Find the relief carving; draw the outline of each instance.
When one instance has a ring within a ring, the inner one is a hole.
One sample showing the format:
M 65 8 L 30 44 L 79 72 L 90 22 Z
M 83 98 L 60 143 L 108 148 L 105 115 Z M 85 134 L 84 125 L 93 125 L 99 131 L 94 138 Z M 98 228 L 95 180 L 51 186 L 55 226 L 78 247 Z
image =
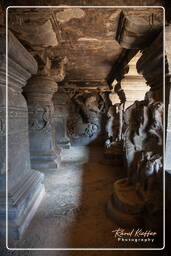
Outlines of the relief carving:
M 108 148 L 115 144 L 115 142 L 118 142 L 122 140 L 122 133 L 123 115 L 123 104 L 121 103 L 116 103 L 118 104 L 111 105 L 108 110 L 107 115 L 108 118 L 106 126 L 107 139 L 105 143 L 106 147 Z
M 5 135 L 6 128 L 5 127 L 5 119 L 1 119 L 0 122 L 0 135 Z
M 156 177 L 162 172 L 163 163 L 162 162 L 162 156 L 158 154 L 156 154 L 152 152 L 144 152 L 142 151 L 140 160 L 139 161 L 137 167 L 137 182 L 136 180 L 137 191 L 139 194 L 139 187 L 144 191 L 150 191 L 154 188 L 155 182 Z
M 78 92 L 79 93 L 75 92 L 77 93 L 72 97 L 72 105 L 73 109 L 68 121 L 68 129 L 70 136 L 75 137 L 83 136 L 91 138 L 92 137 L 97 134 L 100 128 L 100 121 L 102 109 L 104 108 L 104 104 L 102 98 L 98 95 L 94 95 L 86 94 L 88 95 Z
M 146 96 L 144 101 L 136 102 L 126 110 L 125 115 L 125 119 L 124 127 L 125 125 L 124 140 L 124 146 L 126 155 L 128 176 L 128 182 L 131 184 L 140 183 L 140 184 L 144 182 L 143 174 L 147 178 L 161 169 L 162 163 L 162 152 L 163 130 L 163 120 L 162 122 L 163 114 L 163 103 L 155 101 L 152 97 L 152 92 L 147 92 Z M 137 172 L 140 174 L 137 177 Z
M 29 117 L 30 115 L 29 122 L 29 127 L 30 131 L 38 131 L 46 133 L 50 131 L 51 127 L 51 120 L 52 114 L 51 107 L 49 106 L 42 106 L 36 105 L 38 106 L 34 106 L 33 110 L 29 109 Z

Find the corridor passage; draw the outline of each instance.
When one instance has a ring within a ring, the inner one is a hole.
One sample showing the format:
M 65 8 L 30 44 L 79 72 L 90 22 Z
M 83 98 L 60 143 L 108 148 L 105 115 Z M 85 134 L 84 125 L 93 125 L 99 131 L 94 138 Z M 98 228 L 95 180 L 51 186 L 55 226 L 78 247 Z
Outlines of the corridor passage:
M 122 176 L 122 170 L 118 167 L 114 167 L 111 165 L 106 165 L 103 158 L 103 148 L 93 147 L 77 146 L 70 149 L 64 149 L 62 153 L 62 162 L 61 167 L 56 171 L 48 169 L 44 171 L 45 177 L 45 186 L 46 194 L 36 214 L 22 239 L 16 245 L 16 247 L 25 248 L 96 248 L 102 248 L 107 247 L 112 248 L 116 246 L 115 242 L 112 235 L 112 231 L 114 227 L 112 222 L 106 215 L 105 206 L 111 194 L 113 182 Z

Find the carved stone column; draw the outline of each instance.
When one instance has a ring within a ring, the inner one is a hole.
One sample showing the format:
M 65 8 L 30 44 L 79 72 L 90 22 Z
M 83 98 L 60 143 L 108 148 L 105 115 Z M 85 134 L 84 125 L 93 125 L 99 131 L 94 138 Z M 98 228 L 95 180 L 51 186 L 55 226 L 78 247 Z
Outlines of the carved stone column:
M 34 59 L 26 50 L 14 36 L 10 31 L 9 34 L 8 67 L 8 139 L 8 166 L 6 166 L 5 158 L 5 148 L 6 142 L 5 133 L 6 129 L 5 127 L 6 87 L 5 89 L 6 81 L 6 61 L 5 50 L 6 46 L 5 33 L 1 27 L 0 34 L 1 41 L 0 54 L 0 103 L 0 143 L 1 147 L 0 156 L 0 230 L 0 236 L 4 237 L 6 224 L 5 221 L 5 214 L 6 210 L 5 197 L 6 181 L 5 177 L 6 173 L 6 167 L 8 171 L 8 231 L 9 239 L 18 239 L 22 234 L 28 225 L 31 219 L 35 213 L 44 194 L 44 187 L 43 183 L 44 175 L 37 171 L 30 169 L 30 159 L 28 133 L 28 111 L 26 102 L 21 92 L 27 81 L 31 76 L 37 72 L 37 64 Z
M 60 154 L 61 150 L 55 142 L 55 128 L 53 120 L 54 108 L 52 99 L 55 92 L 57 92 L 58 87 L 57 82 L 63 80 L 64 76 L 64 66 L 67 60 L 66 58 L 57 58 L 51 59 L 47 58 L 45 62 L 40 62 L 38 74 L 32 77 L 29 81 L 27 85 L 24 89 L 24 94 L 27 100 L 29 112 L 29 130 L 30 146 L 31 160 L 31 164 L 33 168 L 44 169 L 58 168 L 60 164 L 61 159 Z
M 36 75 L 31 78 L 25 88 L 24 93 L 26 97 L 28 105 L 29 113 L 29 132 L 30 144 L 31 164 L 33 168 L 39 168 L 37 169 L 46 168 L 58 168 L 61 160 L 60 155 L 60 150 L 55 144 L 55 127 L 53 126 L 52 117 L 54 112 L 54 108 L 52 100 L 53 95 L 57 90 L 57 84 L 52 77 L 45 74 L 44 75 Z
M 139 51 L 131 60 L 128 64 L 129 68 L 129 69 L 128 73 L 124 75 L 124 77 L 121 81 L 121 87 L 124 91 L 126 99 L 125 106 L 124 104 L 125 108 L 126 109 L 134 103 L 135 101 L 136 100 L 141 101 L 139 100 L 144 100 L 145 94 L 148 90 L 149 92 L 150 87 L 148 87 L 145 80 L 142 75 L 138 74 L 136 67 L 136 64 L 138 60 L 141 56 L 141 54 Z
M 70 148 L 71 144 L 70 145 L 70 140 L 67 134 L 67 120 L 69 112 L 68 108 L 69 106 L 69 100 L 70 100 L 69 96 L 66 95 L 68 94 L 60 90 L 59 91 L 55 93 L 53 97 L 54 107 L 54 124 L 56 128 L 55 136 L 56 144 L 61 146 L 63 148 Z

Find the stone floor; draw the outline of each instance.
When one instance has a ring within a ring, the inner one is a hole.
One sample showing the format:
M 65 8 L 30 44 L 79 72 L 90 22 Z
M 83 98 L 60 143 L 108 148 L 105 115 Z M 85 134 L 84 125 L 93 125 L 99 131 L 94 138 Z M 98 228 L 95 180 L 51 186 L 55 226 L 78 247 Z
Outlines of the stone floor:
M 124 176 L 123 169 L 110 165 L 106 165 L 103 158 L 102 149 L 95 147 L 74 147 L 69 150 L 64 150 L 62 154 L 62 162 L 61 167 L 57 170 L 45 170 L 45 184 L 46 194 L 36 214 L 22 239 L 18 242 L 9 245 L 9 247 L 16 248 L 113 248 L 122 246 L 112 237 L 112 230 L 118 226 L 107 218 L 105 209 L 107 201 L 112 191 L 112 183 L 117 179 Z M 61 256 L 88 255 L 92 256 L 101 255 L 141 255 L 150 255 L 153 253 L 146 251 L 126 251 L 128 250 L 119 251 L 47 251 L 9 251 L 2 249 L 1 255 L 6 255 L 25 256 L 29 255 L 40 256 L 44 255 L 53 256 Z M 155 252 L 155 255 L 163 255 L 159 252 Z

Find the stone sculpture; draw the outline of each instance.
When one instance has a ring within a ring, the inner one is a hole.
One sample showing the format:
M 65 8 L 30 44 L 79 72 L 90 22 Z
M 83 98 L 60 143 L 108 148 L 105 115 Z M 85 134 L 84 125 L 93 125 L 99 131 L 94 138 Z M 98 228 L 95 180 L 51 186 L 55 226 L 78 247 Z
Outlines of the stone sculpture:
M 82 94 L 81 92 L 76 92 L 73 96 L 71 100 L 71 106 L 72 110 L 71 110 L 68 122 L 68 131 L 71 137 L 75 139 L 79 139 L 80 138 L 84 139 L 88 141 L 95 138 L 98 134 L 100 130 L 101 126 L 101 114 L 104 107 L 103 101 L 98 94 L 93 94 L 93 95 L 89 93 L 85 94 L 86 93 Z
M 107 136 L 106 145 L 110 146 L 113 143 L 117 141 L 121 141 L 122 137 L 122 133 L 123 115 L 123 104 L 121 103 L 113 105 L 109 107 L 109 109 L 107 113 L 108 118 L 107 122 L 106 127 Z
M 153 152 L 144 152 L 142 151 L 140 160 L 139 161 L 137 167 L 137 181 L 136 179 L 137 191 L 138 191 L 139 186 L 143 191 L 152 190 L 155 181 L 155 177 L 156 177 L 158 173 L 162 171 L 162 165 L 163 167 L 162 160 L 162 156 L 158 154 L 154 154 Z
M 153 216 L 157 216 L 161 214 L 162 204 L 162 180 L 163 168 L 162 151 L 163 129 L 163 103 L 155 99 L 155 93 L 152 91 L 148 91 L 143 101 L 135 101 L 135 103 L 126 109 L 124 115 L 123 136 L 125 156 L 126 159 L 127 177 L 119 180 L 114 183 L 114 192 L 108 204 L 108 211 L 111 217 L 117 218 L 127 225 L 133 224 L 135 225 L 142 225 L 144 211 L 148 212 L 148 216 L 151 216 L 151 223 L 147 225 L 153 225 Z M 159 227 L 154 222 L 155 228 Z M 159 221 L 162 221 L 160 216 Z M 122 218 L 120 213 L 120 211 L 122 214 Z M 154 218 L 156 222 L 158 222 L 155 218 Z

